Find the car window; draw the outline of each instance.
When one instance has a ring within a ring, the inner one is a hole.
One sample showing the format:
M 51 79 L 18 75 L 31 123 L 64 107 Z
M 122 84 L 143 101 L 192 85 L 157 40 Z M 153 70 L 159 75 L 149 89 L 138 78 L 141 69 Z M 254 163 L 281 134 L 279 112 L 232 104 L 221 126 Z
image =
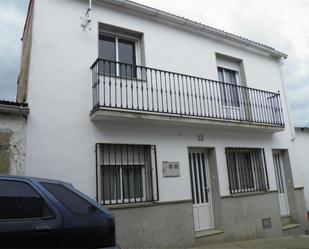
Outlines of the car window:
M 99 212 L 99 210 L 83 198 L 82 197 L 75 193 L 65 186 L 61 184 L 49 183 L 45 182 L 41 182 L 42 185 L 51 193 L 65 206 L 72 212 L 78 214 L 87 214 Z
M 24 182 L 15 181 L 7 180 L 0 180 L 0 220 L 9 219 L 16 219 L 39 218 L 54 216 L 52 212 L 48 207 L 43 198 L 28 184 Z

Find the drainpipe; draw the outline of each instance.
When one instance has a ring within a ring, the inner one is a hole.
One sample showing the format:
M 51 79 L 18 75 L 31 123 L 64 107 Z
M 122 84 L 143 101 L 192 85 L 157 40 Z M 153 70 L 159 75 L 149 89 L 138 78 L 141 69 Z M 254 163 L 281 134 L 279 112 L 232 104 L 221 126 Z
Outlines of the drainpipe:
M 282 87 L 283 89 L 282 93 L 285 99 L 285 103 L 287 111 L 287 118 L 290 125 L 290 129 L 291 141 L 294 141 L 296 138 L 295 127 L 294 129 L 293 121 L 289 99 L 288 97 L 285 83 L 282 70 L 282 65 L 283 67 L 284 61 L 282 57 L 280 60 L 280 75 L 282 83 Z

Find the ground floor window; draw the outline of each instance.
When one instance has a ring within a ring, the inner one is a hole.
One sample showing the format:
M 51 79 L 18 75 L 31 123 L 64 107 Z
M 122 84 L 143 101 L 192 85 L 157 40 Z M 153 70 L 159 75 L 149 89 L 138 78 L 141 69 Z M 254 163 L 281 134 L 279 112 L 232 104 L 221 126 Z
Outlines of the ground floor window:
M 145 145 L 104 144 L 97 144 L 97 164 L 98 198 L 101 203 L 106 205 L 110 204 L 131 203 L 151 201 L 158 200 L 157 181 L 156 154 L 155 146 Z
M 237 193 L 248 192 L 261 191 L 265 191 L 269 189 L 269 185 L 265 157 L 264 153 L 264 149 L 248 148 L 226 148 L 225 150 L 226 154 L 230 193 L 232 194 Z

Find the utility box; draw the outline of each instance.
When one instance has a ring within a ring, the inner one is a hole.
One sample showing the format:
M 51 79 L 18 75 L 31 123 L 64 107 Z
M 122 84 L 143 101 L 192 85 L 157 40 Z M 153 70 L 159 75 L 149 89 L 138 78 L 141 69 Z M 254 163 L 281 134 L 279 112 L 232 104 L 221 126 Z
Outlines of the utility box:
M 179 177 L 180 175 L 180 171 L 179 162 L 173 162 L 163 161 L 162 164 L 163 172 L 163 176 L 166 177 Z

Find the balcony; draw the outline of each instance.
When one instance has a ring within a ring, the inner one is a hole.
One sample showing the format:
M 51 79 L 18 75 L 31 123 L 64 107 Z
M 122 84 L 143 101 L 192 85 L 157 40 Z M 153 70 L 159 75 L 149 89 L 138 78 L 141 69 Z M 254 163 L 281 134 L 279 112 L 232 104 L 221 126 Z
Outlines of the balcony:
M 174 121 L 179 122 L 204 123 L 210 125 L 222 125 L 239 126 L 280 130 L 284 128 L 283 112 L 279 93 L 272 92 L 231 84 L 216 81 L 173 72 L 105 60 L 97 59 L 91 67 L 92 73 L 93 108 L 91 114 L 91 120 L 98 120 L 107 117 L 116 117 L 131 118 Z

